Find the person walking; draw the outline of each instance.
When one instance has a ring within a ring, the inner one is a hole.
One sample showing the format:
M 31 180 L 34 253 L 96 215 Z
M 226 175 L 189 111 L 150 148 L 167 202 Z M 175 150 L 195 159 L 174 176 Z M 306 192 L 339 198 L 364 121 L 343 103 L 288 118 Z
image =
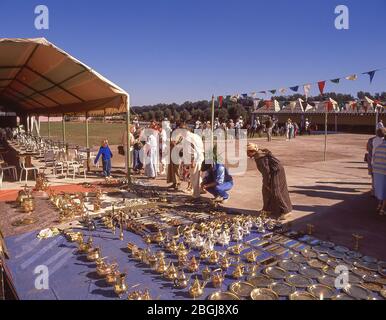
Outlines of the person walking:
M 113 155 L 108 145 L 108 141 L 107 139 L 103 140 L 101 146 L 97 155 L 94 161 L 95 166 L 98 162 L 101 156 L 102 156 L 103 171 L 103 176 L 107 178 L 111 178 L 111 160 L 113 156 Z
M 271 117 L 268 117 L 267 121 L 265 122 L 267 137 L 268 142 L 271 142 L 272 140 L 272 133 L 274 124 Z
M 377 213 L 382 216 L 386 215 L 385 213 L 386 205 L 386 141 L 384 138 L 382 142 L 376 149 L 373 156 L 372 163 L 372 171 L 374 178 L 374 189 L 376 198 L 379 200 L 379 204 L 377 208 Z
M 272 218 L 282 220 L 289 218 L 292 211 L 292 205 L 289 194 L 286 179 L 286 175 L 285 170 L 278 159 L 274 157 L 270 151 L 266 149 L 259 149 L 257 145 L 250 142 L 247 147 L 247 156 L 255 160 L 258 171 L 262 174 L 263 180 L 262 192 L 263 198 L 263 212 Z

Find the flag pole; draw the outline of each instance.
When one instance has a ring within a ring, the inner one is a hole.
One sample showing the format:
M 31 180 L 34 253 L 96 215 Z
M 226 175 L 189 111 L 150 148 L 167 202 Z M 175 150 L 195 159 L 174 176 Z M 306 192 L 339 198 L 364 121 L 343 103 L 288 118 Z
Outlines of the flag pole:
M 328 127 L 328 107 L 326 104 L 325 109 L 325 135 L 324 152 L 324 161 L 328 160 L 327 159 L 327 143 Z
M 211 116 L 212 119 L 211 124 L 211 152 L 213 152 L 214 146 L 214 126 L 215 108 L 215 97 L 216 96 L 212 95 Z

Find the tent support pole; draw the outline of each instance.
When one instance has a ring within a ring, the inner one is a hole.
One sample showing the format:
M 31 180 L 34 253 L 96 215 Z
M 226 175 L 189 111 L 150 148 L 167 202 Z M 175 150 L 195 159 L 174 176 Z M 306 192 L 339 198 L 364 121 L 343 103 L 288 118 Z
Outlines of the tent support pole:
M 51 135 L 50 128 L 50 117 L 48 114 L 48 124 L 47 122 L 48 128 L 48 138 L 49 140 Z
M 336 113 L 335 116 L 335 133 L 338 133 L 338 118 Z
M 127 152 L 126 156 L 127 162 L 127 176 L 128 184 L 130 185 L 132 181 L 131 180 L 131 154 L 130 150 L 131 142 L 130 135 L 131 137 L 131 125 L 130 106 L 130 95 L 127 96 L 126 109 L 126 118 L 127 136 L 126 134 L 127 142 Z
M 65 116 L 63 113 L 62 118 L 62 142 L 65 143 L 66 141 L 66 129 L 65 120 Z
M 375 126 L 375 135 L 377 131 L 378 121 L 379 123 L 379 116 L 378 109 L 376 106 L 375 114 L 376 112 L 375 121 L 376 121 Z
M 212 95 L 211 112 L 211 130 L 212 128 L 211 135 L 211 150 L 210 155 L 211 153 L 212 157 L 211 161 L 214 161 L 214 153 L 213 155 L 214 147 L 214 132 L 215 128 L 214 124 L 215 112 L 215 100 L 214 95 Z
M 89 117 L 88 112 L 86 112 L 85 117 L 85 121 L 86 139 L 86 145 L 87 163 L 87 171 L 90 172 L 90 156 L 89 139 Z
M 328 127 L 328 114 L 327 109 L 326 107 L 325 118 L 325 135 L 324 152 L 324 161 L 327 161 L 327 143 Z

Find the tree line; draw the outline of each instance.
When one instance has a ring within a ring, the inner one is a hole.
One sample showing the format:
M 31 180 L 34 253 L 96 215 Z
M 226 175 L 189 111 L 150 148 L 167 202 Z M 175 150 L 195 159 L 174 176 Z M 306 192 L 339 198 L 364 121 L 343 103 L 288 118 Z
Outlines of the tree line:
M 164 104 L 148 105 L 132 108 L 133 114 L 137 116 L 143 121 L 161 121 L 166 118 L 172 121 L 180 121 L 191 122 L 199 120 L 202 121 L 211 121 L 211 101 L 205 100 L 201 101 L 193 102 L 187 101 L 181 104 L 172 103 L 170 104 Z M 220 109 L 218 101 L 215 101 L 215 117 L 220 119 L 220 121 L 227 121 L 230 119 L 236 119 L 240 117 L 247 119 L 254 105 L 254 100 L 250 97 L 245 98 L 241 98 L 236 101 L 231 99 L 224 99 Z M 339 106 L 343 106 L 346 102 L 356 100 L 351 94 L 331 93 L 326 93 L 326 94 L 313 97 L 308 97 L 308 100 L 304 95 L 296 94 L 289 96 L 274 96 L 270 99 L 276 100 L 283 106 L 300 98 L 311 103 L 331 98 L 338 102 Z M 357 99 L 363 100 L 366 96 L 375 100 L 386 101 L 386 92 L 373 94 L 361 91 L 357 93 Z M 259 102 L 258 108 L 263 107 L 265 102 L 264 99 Z

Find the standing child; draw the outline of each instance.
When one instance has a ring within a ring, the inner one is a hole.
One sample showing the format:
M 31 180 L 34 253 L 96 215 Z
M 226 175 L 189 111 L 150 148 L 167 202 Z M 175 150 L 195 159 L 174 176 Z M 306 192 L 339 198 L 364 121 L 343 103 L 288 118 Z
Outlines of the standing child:
M 113 155 L 108 145 L 108 141 L 107 139 L 103 141 L 102 140 L 102 144 L 100 148 L 97 156 L 95 159 L 94 164 L 96 165 L 99 160 L 100 156 L 102 156 L 103 172 L 103 176 L 107 178 L 111 177 L 111 160 L 113 156 Z

